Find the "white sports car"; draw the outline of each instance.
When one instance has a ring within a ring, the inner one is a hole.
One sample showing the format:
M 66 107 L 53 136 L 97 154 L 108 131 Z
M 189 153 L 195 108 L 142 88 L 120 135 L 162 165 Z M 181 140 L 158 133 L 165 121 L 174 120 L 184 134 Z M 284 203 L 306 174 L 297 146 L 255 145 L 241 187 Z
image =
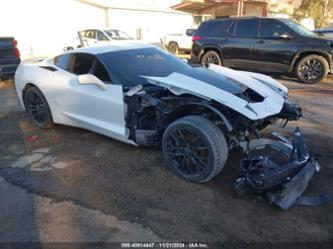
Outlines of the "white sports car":
M 48 128 L 55 123 L 84 128 L 133 145 L 162 146 L 165 162 L 172 171 L 182 178 L 194 182 L 205 182 L 210 180 L 222 170 L 228 157 L 228 151 L 235 147 L 241 147 L 246 155 L 242 162 L 243 175 L 236 182 L 236 190 L 245 189 L 260 193 L 269 193 L 270 201 L 284 208 L 288 208 L 304 190 L 308 181 L 305 173 L 312 176 L 317 165 L 306 149 L 299 130 L 295 130 L 295 139 L 293 143 L 278 134 L 274 140 L 262 138 L 259 131 L 279 119 L 290 120 L 298 120 L 301 116 L 301 109 L 298 105 L 288 102 L 287 88 L 271 78 L 261 74 L 237 71 L 211 64 L 208 68 L 193 67 L 184 61 L 156 47 L 135 42 L 116 45 L 83 48 L 71 51 L 35 64 L 21 64 L 16 72 L 15 81 L 17 93 L 23 107 L 30 115 L 35 124 L 42 128 Z M 276 150 L 286 156 L 286 162 L 280 166 L 269 157 L 258 153 L 264 146 Z M 294 181 L 301 186 L 296 194 L 281 203 L 281 191 L 272 196 L 271 189 L 288 189 L 295 185 Z

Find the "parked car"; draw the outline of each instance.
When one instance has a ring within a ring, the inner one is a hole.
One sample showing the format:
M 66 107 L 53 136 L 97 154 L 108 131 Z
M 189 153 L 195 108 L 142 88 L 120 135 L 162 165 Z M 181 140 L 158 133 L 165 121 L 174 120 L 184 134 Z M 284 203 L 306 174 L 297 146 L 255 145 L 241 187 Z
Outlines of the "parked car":
M 85 47 L 95 45 L 106 45 L 111 43 L 114 41 L 120 41 L 133 40 L 135 39 L 123 31 L 116 29 L 103 30 L 101 29 L 86 29 L 88 30 L 78 31 L 78 33 L 77 38 L 75 44 L 69 45 L 68 45 L 62 49 L 65 51 L 73 50 L 75 48 Z
M 174 54 L 178 54 L 178 52 L 189 52 L 191 51 L 192 43 L 192 38 L 193 36 L 196 31 L 196 29 L 185 29 L 187 30 L 183 33 L 179 34 L 171 34 L 164 36 L 161 40 L 164 47 L 170 52 Z
M 112 41 L 115 40 L 117 41 L 122 40 L 133 40 L 135 39 L 126 33 L 120 30 L 114 29 L 105 30 L 97 29 L 90 29 L 88 30 L 80 31 L 83 43 L 84 43 L 83 46 L 90 46 L 94 44 L 107 44 Z
M 237 182 L 246 181 L 263 191 L 270 191 L 274 185 L 286 189 L 297 187 L 292 193 L 292 198 L 297 198 L 304 190 L 309 179 L 314 174 L 317 163 L 309 154 L 304 144 L 299 129 L 296 130 L 294 143 L 276 134 L 280 138 L 276 140 L 260 138 L 260 130 L 276 120 L 298 120 L 301 115 L 301 108 L 288 100 L 287 88 L 271 78 L 262 74 L 236 71 L 215 65 L 211 65 L 207 68 L 191 66 L 182 60 L 154 46 L 134 42 L 118 45 L 88 47 L 70 51 L 36 64 L 21 64 L 16 72 L 15 83 L 18 96 L 23 107 L 29 114 L 36 125 L 42 128 L 49 128 L 55 123 L 84 128 L 133 145 L 157 146 L 161 144 L 166 164 L 176 174 L 186 180 L 196 182 L 205 182 L 210 180 L 222 170 L 228 157 L 228 153 L 231 148 L 240 147 L 248 154 L 243 169 L 248 175 Z M 272 163 L 270 158 L 261 156 L 259 149 L 267 146 L 275 148 L 286 157 L 288 162 L 284 165 Z M 279 194 L 270 196 L 272 202 L 284 208 L 294 202 L 288 198 L 288 204 L 284 203 Z M 295 185 L 295 180 L 303 186 Z M 303 177 L 305 171 L 307 175 Z
M 314 32 L 320 35 L 328 38 L 332 38 L 333 40 L 333 29 L 321 29 L 317 30 L 314 30 Z
M 4 79 L 8 78 L 13 77 L 17 68 L 20 63 L 21 62 L 19 49 L 17 47 L 17 41 L 12 37 L 0 37 L 0 79 Z
M 315 83 L 321 81 L 330 72 L 332 72 L 333 41 L 324 37 L 320 37 L 313 32 L 308 30 L 297 23 L 288 19 L 262 18 L 252 18 L 236 18 L 212 20 L 208 21 L 202 23 L 192 40 L 193 40 L 191 61 L 194 63 L 200 63 L 204 65 L 212 63 L 229 67 L 267 72 L 294 73 L 302 83 Z

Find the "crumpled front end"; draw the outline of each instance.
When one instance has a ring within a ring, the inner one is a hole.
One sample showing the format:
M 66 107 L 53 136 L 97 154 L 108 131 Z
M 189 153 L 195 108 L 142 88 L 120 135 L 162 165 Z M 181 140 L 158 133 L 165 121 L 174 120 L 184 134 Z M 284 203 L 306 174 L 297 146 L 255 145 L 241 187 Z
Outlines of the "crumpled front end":
M 295 129 L 293 142 L 275 132 L 273 134 L 277 139 L 263 138 L 261 132 L 264 128 L 279 120 L 283 121 L 283 128 L 290 121 L 298 121 L 302 115 L 302 110 L 299 105 L 288 100 L 288 89 L 270 77 L 265 75 L 249 72 L 237 71 L 215 65 L 209 65 L 208 70 L 223 76 L 223 80 L 229 84 L 236 84 L 242 91 L 230 91 L 223 84 L 219 85 L 206 82 L 202 78 L 198 79 L 176 72 L 164 77 L 141 76 L 150 83 L 164 88 L 179 98 L 190 96 L 202 101 L 197 103 L 203 107 L 203 102 L 213 110 L 214 114 L 206 117 L 211 120 L 222 130 L 228 141 L 229 149 L 241 147 L 245 153 L 245 157 L 241 162 L 242 175 L 235 181 L 235 188 L 239 194 L 250 192 L 264 196 L 272 203 L 283 209 L 288 209 L 294 204 L 319 205 L 328 201 L 328 197 L 303 197 L 302 195 L 314 174 L 319 170 L 319 165 L 316 159 L 310 153 L 305 145 L 299 128 Z

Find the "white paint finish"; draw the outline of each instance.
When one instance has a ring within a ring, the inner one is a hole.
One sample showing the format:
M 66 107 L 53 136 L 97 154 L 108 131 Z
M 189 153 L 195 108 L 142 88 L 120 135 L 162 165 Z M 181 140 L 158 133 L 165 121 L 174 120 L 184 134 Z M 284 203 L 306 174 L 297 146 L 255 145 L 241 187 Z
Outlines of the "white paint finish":
M 101 90 L 105 91 L 109 90 L 108 89 L 104 83 L 98 78 L 95 75 L 91 74 L 83 74 L 78 76 L 78 80 L 79 84 L 84 85 L 94 85 L 100 88 Z
M 281 110 L 285 101 L 283 97 L 276 92 L 259 81 L 241 72 L 230 69 L 226 70 L 213 70 L 223 75 L 239 82 L 247 86 L 261 94 L 265 97 L 264 101 L 259 103 L 250 103 L 228 92 L 207 83 L 179 73 L 173 73 L 166 77 L 153 77 L 141 76 L 149 80 L 150 84 L 160 85 L 169 89 L 175 94 L 179 95 L 185 93 L 193 94 L 200 97 L 212 99 L 220 103 L 225 105 L 252 120 L 257 120 L 279 113 Z
M 264 82 L 274 90 L 280 94 L 281 96 L 286 97 L 288 96 L 288 88 L 283 85 L 269 76 L 263 74 L 251 72 L 245 71 L 238 71 L 244 73 L 255 79 L 260 80 Z
M 39 88 L 46 98 L 52 114 L 53 120 L 56 123 L 68 125 L 87 129 L 129 143 L 133 143 L 127 139 L 127 134 L 125 126 L 125 115 L 122 86 L 111 84 L 104 84 L 106 89 L 104 91 L 95 85 L 86 85 L 79 84 L 77 76 L 62 69 L 57 67 L 52 63 L 52 59 L 41 61 L 41 65 L 49 65 L 57 68 L 59 71 L 52 72 L 39 67 L 40 64 L 21 64 L 16 75 L 16 88 L 20 99 L 22 102 L 22 91 L 27 83 L 31 83 L 35 85 Z M 88 48 L 84 51 L 94 51 L 97 53 L 102 50 Z M 113 48 L 103 48 L 104 51 Z
M 250 88 L 261 95 L 262 96 L 266 98 L 270 98 L 278 103 L 283 103 L 284 101 L 283 97 L 278 93 L 274 90 L 261 82 L 252 77 L 247 73 L 245 73 L 241 71 L 234 70 L 226 67 L 219 66 L 214 64 L 210 64 L 207 70 L 211 70 L 224 76 L 231 78 L 236 81 Z
M 71 73 L 56 71 L 54 75 L 54 82 L 52 89 L 48 89 L 47 98 L 51 104 L 59 112 L 55 121 L 56 122 L 67 124 L 68 118 L 71 120 L 70 123 L 76 126 L 90 130 L 112 137 L 122 140 L 125 140 L 125 134 L 124 106 L 122 86 L 119 85 L 105 84 L 106 90 L 102 90 L 94 85 L 82 85 L 78 84 L 77 77 Z M 61 92 L 61 98 L 58 97 Z
M 55 123 L 63 124 L 83 128 L 129 143 L 133 144 L 133 141 L 128 140 L 128 133 L 125 122 L 125 107 L 122 85 L 106 84 L 99 82 L 99 85 L 85 83 L 91 83 L 87 79 L 80 82 L 86 84 L 80 84 L 77 76 L 62 69 L 53 64 L 53 59 L 51 58 L 35 64 L 22 64 L 17 71 L 16 76 L 16 87 L 19 97 L 22 103 L 22 91 L 27 83 L 31 83 L 37 86 L 45 96 L 47 100 Z M 230 80 L 235 81 L 250 88 L 264 97 L 264 101 L 259 103 L 250 103 L 229 92 L 200 80 L 175 72 L 166 77 L 149 77 L 141 76 L 148 79 L 150 83 L 160 85 L 169 88 L 174 94 L 179 95 L 186 93 L 190 93 L 205 99 L 212 99 L 234 110 L 252 120 L 256 120 L 268 117 L 276 114 L 280 112 L 285 101 L 284 95 L 280 92 L 286 90 L 282 87 L 271 78 L 261 75 L 238 71 L 214 65 L 210 65 L 209 69 L 226 77 L 226 81 Z M 93 54 L 105 53 L 106 52 L 150 47 L 152 46 L 135 42 L 127 43 L 122 43 L 122 45 L 118 45 L 94 47 L 80 49 L 80 51 Z M 38 67 L 41 65 L 47 65 L 59 69 L 54 72 Z M 100 88 L 102 83 L 103 89 Z

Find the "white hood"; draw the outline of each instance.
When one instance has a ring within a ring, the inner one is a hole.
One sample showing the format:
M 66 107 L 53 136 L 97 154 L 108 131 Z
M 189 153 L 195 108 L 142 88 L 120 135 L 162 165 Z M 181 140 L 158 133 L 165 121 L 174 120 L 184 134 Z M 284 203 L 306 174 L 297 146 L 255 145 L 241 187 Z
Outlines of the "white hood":
M 176 95 L 180 95 L 185 93 L 189 93 L 206 99 L 214 100 L 230 108 L 252 120 L 262 119 L 279 113 L 280 112 L 287 97 L 287 88 L 282 85 L 273 79 L 265 75 L 254 73 L 234 70 L 216 65 L 210 64 L 209 68 L 207 69 L 223 75 L 251 89 L 256 92 L 264 98 L 263 102 L 259 102 L 251 103 L 229 92 L 208 83 L 180 73 L 175 72 L 165 77 L 161 77 L 143 76 L 149 83 L 162 86 L 167 88 Z

